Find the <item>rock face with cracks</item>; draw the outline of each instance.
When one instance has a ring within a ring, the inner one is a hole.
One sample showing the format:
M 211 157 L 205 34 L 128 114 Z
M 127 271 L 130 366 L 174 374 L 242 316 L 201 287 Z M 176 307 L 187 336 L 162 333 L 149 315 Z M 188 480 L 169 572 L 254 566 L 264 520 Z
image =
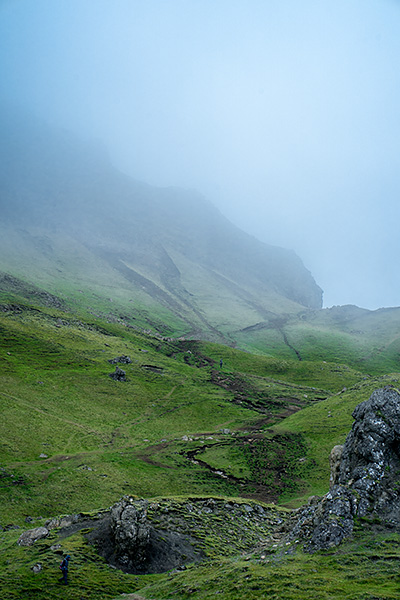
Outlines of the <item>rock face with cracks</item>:
M 368 400 L 357 406 L 353 413 L 355 421 L 343 447 L 334 447 L 331 456 L 331 490 L 322 498 L 311 498 L 308 505 L 297 513 L 297 520 L 289 536 L 291 540 L 295 537 L 305 539 L 304 549 L 311 552 L 336 546 L 353 532 L 354 518 L 369 517 L 378 519 L 386 526 L 400 530 L 400 393 L 393 388 L 387 387 L 375 391 Z
M 203 558 L 203 553 L 195 547 L 195 540 L 181 530 L 177 531 L 170 521 L 165 529 L 155 528 L 148 511 L 153 512 L 156 504 L 144 499 L 135 499 L 129 496 L 125 496 L 112 507 L 88 536 L 88 540 L 94 543 L 97 547 L 99 552 L 109 563 L 125 572 L 138 574 L 149 573 L 158 573 L 179 567 L 189 562 L 196 562 Z
M 147 510 L 148 502 L 145 500 L 133 503 L 130 498 L 124 498 L 112 507 L 110 515 L 111 526 L 117 555 L 120 562 L 127 565 L 141 564 L 146 561 L 147 550 L 150 538 L 150 525 L 147 519 Z

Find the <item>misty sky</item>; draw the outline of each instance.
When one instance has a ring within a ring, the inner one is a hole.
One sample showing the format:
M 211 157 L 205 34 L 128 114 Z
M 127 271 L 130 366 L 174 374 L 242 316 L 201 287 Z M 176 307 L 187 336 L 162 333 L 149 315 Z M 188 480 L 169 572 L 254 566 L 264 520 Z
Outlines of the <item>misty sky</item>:
M 30 108 L 45 119 L 103 143 L 118 168 L 150 184 L 195 188 L 212 200 L 231 221 L 265 242 L 295 250 L 324 291 L 324 306 L 349 303 L 368 308 L 400 305 L 400 280 L 397 262 L 400 251 L 400 0 L 0 0 L 0 92 L 8 100 Z

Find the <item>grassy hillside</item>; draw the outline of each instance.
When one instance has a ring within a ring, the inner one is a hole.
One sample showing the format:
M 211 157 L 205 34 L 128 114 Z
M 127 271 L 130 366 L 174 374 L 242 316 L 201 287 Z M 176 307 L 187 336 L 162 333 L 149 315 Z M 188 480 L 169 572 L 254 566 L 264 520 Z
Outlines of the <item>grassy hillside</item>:
M 107 504 L 123 491 L 149 496 L 171 493 L 222 493 L 248 495 L 277 500 L 286 490 L 268 485 L 280 475 L 273 472 L 262 481 L 258 462 L 264 463 L 263 453 L 271 447 L 271 437 L 283 427 L 282 418 L 309 405 L 308 409 L 284 421 L 287 432 L 302 436 L 302 453 L 315 460 L 308 448 L 308 427 L 292 425 L 292 420 L 316 411 L 324 416 L 342 397 L 347 408 L 347 418 L 337 426 L 336 419 L 322 422 L 319 415 L 318 426 L 328 446 L 340 442 L 351 424 L 351 407 L 367 395 L 376 383 L 348 367 L 334 363 L 319 364 L 254 356 L 224 346 L 151 337 L 118 324 L 81 320 L 54 309 L 20 305 L 4 305 L 0 314 L 1 348 L 2 445 L 5 518 L 9 521 L 21 516 L 20 501 L 36 514 L 90 509 L 95 501 L 100 505 Z M 116 367 L 107 362 L 120 355 L 128 355 L 133 362 L 121 366 L 127 373 L 127 382 L 116 382 L 109 377 Z M 299 446 L 299 437 L 277 440 L 279 452 L 286 451 L 289 470 L 292 449 Z M 308 459 L 298 474 L 300 488 L 311 486 Z M 206 466 L 189 462 L 188 457 L 198 455 Z M 259 454 L 255 457 L 248 453 L 249 438 Z M 217 477 L 214 472 L 222 468 L 227 478 Z M 350 391 L 337 395 L 340 389 L 351 386 Z M 334 435 L 326 423 L 334 423 Z
M 265 541 L 254 542 L 247 520 L 240 533 L 229 533 L 223 516 L 209 525 L 215 536 L 203 538 L 208 560 L 181 573 L 133 576 L 111 569 L 87 542 L 84 529 L 64 537 L 55 529 L 48 538 L 25 549 L 15 544 L 22 531 L 58 514 L 93 513 L 109 506 L 125 494 L 149 498 L 225 497 L 240 502 L 274 503 L 283 507 L 299 506 L 309 495 L 326 493 L 329 485 L 329 453 L 332 446 L 343 441 L 352 424 L 351 410 L 377 388 L 389 383 L 398 386 L 399 374 L 371 376 L 342 363 L 243 352 L 228 346 L 146 333 L 124 321 L 80 313 L 78 302 L 72 313 L 55 297 L 8 280 L 14 291 L 3 292 L 0 310 L 0 377 L 1 435 L 0 492 L 2 537 L 0 547 L 0 589 L 3 598 L 59 598 L 56 565 L 61 551 L 69 551 L 74 557 L 70 588 L 63 590 L 63 598 L 117 598 L 120 593 L 136 593 L 135 598 L 210 598 L 219 590 L 222 599 L 275 597 L 280 598 L 303 598 L 318 589 L 321 598 L 369 598 L 378 589 L 381 573 L 385 572 L 384 598 L 397 598 L 398 535 L 372 532 L 361 524 L 354 538 L 333 553 L 303 556 L 294 545 L 285 551 L 267 541 L 267 531 L 253 532 Z M 108 361 L 128 355 L 132 362 L 117 365 L 126 371 L 126 381 L 114 381 L 109 375 L 117 366 Z M 30 568 L 40 561 L 44 570 L 35 575 Z M 218 545 L 217 538 L 227 534 L 226 544 Z
M 339 306 L 317 311 L 303 311 L 295 315 L 289 315 L 271 318 L 254 326 L 242 329 L 235 333 L 235 338 L 240 346 L 254 352 L 270 353 L 283 358 L 295 358 L 299 360 L 321 362 L 339 362 L 373 375 L 400 370 L 400 308 L 390 308 L 371 311 L 352 306 Z
M 2 376 L 0 382 L 2 414 L 1 431 L 3 522 L 18 521 L 29 512 L 33 516 L 93 508 L 93 502 L 100 506 L 107 505 L 123 492 L 146 496 L 165 494 L 208 493 L 255 496 L 267 500 L 278 500 L 285 489 L 268 485 L 269 479 L 279 479 L 278 471 L 262 479 L 258 463 L 262 459 L 264 440 L 274 435 L 270 426 L 302 408 L 330 398 L 344 387 L 353 386 L 366 376 L 350 368 L 336 363 L 310 363 L 252 355 L 220 345 L 151 336 L 121 324 L 83 318 L 49 307 L 4 302 L 0 314 Z M 128 354 L 132 363 L 118 365 L 126 371 L 127 382 L 114 381 L 109 375 L 116 367 L 107 361 Z M 279 441 L 280 453 L 288 452 L 286 462 L 290 468 L 292 448 L 300 443 L 296 430 L 295 436 Z M 310 486 L 307 462 L 298 476 L 300 488 Z M 258 458 L 248 453 L 249 439 L 259 438 Z M 337 440 L 349 426 L 348 422 L 342 424 Z M 196 455 L 203 462 L 195 464 L 190 458 Z M 226 476 L 222 478 L 214 473 L 222 468 Z
M 10 118 L 1 124 L 0 165 L 2 221 L 0 231 L 0 594 L 5 600 L 60 598 L 57 566 L 63 553 L 72 554 L 71 585 L 61 592 L 66 600 L 101 599 L 208 599 L 217 596 L 223 600 L 274 598 L 293 600 L 306 598 L 368 600 L 400 598 L 398 568 L 400 541 L 398 533 L 385 530 L 379 523 L 357 522 L 354 536 L 335 550 L 305 556 L 295 542 L 286 544 L 278 527 L 311 495 L 327 493 L 329 486 L 329 452 L 334 445 L 343 442 L 351 426 L 354 407 L 383 385 L 400 385 L 400 308 L 369 311 L 350 306 L 321 310 L 321 290 L 294 253 L 262 244 L 234 227 L 208 202 L 185 190 L 152 188 L 117 173 L 102 155 L 24 117 L 17 128 Z M 167 526 L 174 518 L 194 539 L 204 561 L 162 574 L 128 575 L 108 564 L 91 543 L 95 523 L 121 496 L 150 499 L 148 515 L 155 523 L 161 513 Z M 52 527 L 49 536 L 26 548 L 16 544 L 22 531 L 42 525 L 56 515 L 80 515 L 83 527 Z M 123 382 L 111 377 L 118 367 L 126 372 Z
M 215 519 L 208 523 L 210 535 L 205 537 L 202 546 L 209 558 L 201 563 L 188 566 L 185 570 L 176 570 L 163 574 L 132 576 L 112 568 L 101 559 L 86 538 L 89 528 L 77 532 L 67 538 L 61 536 L 59 530 L 53 530 L 48 537 L 29 547 L 19 547 L 17 542 L 20 532 L 13 530 L 3 532 L 0 556 L 0 585 L 4 600 L 37 599 L 50 599 L 83 600 L 94 598 L 105 600 L 163 600 L 170 598 L 208 600 L 217 596 L 223 600 L 259 599 L 300 600 L 313 596 L 322 600 L 399 599 L 399 586 L 398 562 L 400 558 L 400 540 L 397 534 L 383 533 L 365 523 L 359 523 L 352 539 L 333 551 L 307 555 L 298 550 L 295 544 L 283 548 L 266 547 L 261 543 L 250 550 L 244 538 L 229 536 L 222 522 Z M 57 580 L 60 573 L 58 569 L 62 554 L 67 551 L 72 555 L 68 587 L 62 589 Z M 249 522 L 247 526 L 247 540 L 261 535 Z M 189 499 L 181 498 L 176 501 L 161 500 L 166 506 L 179 503 L 183 508 Z M 272 519 L 276 509 L 264 505 Z M 31 569 L 38 564 L 43 569 L 36 575 Z M 226 543 L 221 545 L 221 537 Z
M 3 111 L 0 118 L 0 206 L 2 217 L 0 228 L 0 270 L 81 304 L 78 294 L 86 295 L 91 312 L 120 313 L 129 319 L 137 318 L 132 309 L 133 304 L 151 328 L 164 325 L 194 338 L 202 338 L 224 343 L 234 343 L 232 332 L 240 322 L 242 326 L 251 326 L 273 313 L 294 313 L 305 307 L 321 307 L 322 292 L 295 252 L 263 243 L 234 226 L 208 201 L 193 191 L 176 188 L 157 188 L 134 180 L 116 170 L 96 145 L 85 144 L 28 116 Z

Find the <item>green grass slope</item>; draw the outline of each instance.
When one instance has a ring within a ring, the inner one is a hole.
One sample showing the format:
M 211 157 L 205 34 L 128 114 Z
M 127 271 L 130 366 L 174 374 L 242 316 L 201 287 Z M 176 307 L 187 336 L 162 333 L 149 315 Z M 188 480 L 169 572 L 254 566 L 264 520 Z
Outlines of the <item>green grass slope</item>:
M 400 599 L 398 564 L 400 557 L 400 539 L 398 534 L 380 531 L 366 523 L 357 524 L 353 537 L 336 549 L 311 555 L 302 553 L 295 543 L 283 548 L 276 545 L 265 546 L 261 540 L 249 549 L 249 540 L 257 540 L 268 534 L 268 527 L 262 532 L 248 521 L 246 536 L 238 535 L 241 525 L 238 521 L 229 533 L 223 522 L 211 517 L 204 520 L 208 527 L 209 535 L 204 535 L 202 547 L 209 557 L 199 564 L 191 564 L 184 570 L 174 570 L 164 574 L 142 575 L 130 575 L 113 568 L 101 559 L 85 537 L 90 531 L 90 526 L 64 538 L 57 529 L 51 531 L 49 536 L 29 547 L 22 547 L 16 544 L 21 531 L 11 530 L 2 533 L 0 552 L 0 588 L 3 600 L 19 600 L 26 598 L 37 600 L 49 599 L 84 600 L 96 598 L 103 600 L 166 600 L 170 598 L 208 600 L 216 596 L 224 600 L 258 600 L 269 598 L 276 600 L 302 600 L 313 597 L 323 600 L 396 600 Z M 58 581 L 60 574 L 58 567 L 64 552 L 72 554 L 68 587 L 61 586 Z M 41 571 L 35 574 L 33 568 L 39 564 Z M 179 503 L 186 502 L 181 497 Z
M 80 313 L 78 303 L 71 312 L 64 301 L 33 287 L 19 287 L 18 281 L 7 281 L 13 289 L 3 293 L 0 306 L 0 504 L 0 566 L 1 598 L 58 598 L 57 567 L 61 551 L 73 554 L 71 585 L 62 592 L 66 599 L 98 598 L 113 599 L 131 592 L 133 598 L 210 598 L 217 594 L 225 600 L 240 598 L 304 598 L 317 593 L 319 598 L 399 598 L 397 569 L 400 539 L 396 534 L 372 530 L 360 523 L 353 538 L 335 551 L 306 557 L 294 544 L 287 548 L 265 542 L 266 532 L 251 532 L 251 524 L 243 524 L 243 532 L 229 534 L 224 518 L 209 525 L 214 534 L 204 538 L 208 559 L 181 572 L 134 576 L 110 568 L 87 542 L 84 530 L 61 539 L 56 529 L 47 538 L 26 549 L 15 544 L 22 530 L 43 524 L 47 518 L 60 514 L 89 513 L 108 507 L 126 493 L 141 497 L 226 497 L 296 508 L 310 495 L 326 493 L 329 485 L 329 453 L 334 444 L 343 442 L 352 424 L 351 410 L 379 386 L 399 384 L 400 373 L 371 376 L 344 363 L 252 354 L 228 346 L 146 333 L 127 322 Z M 127 380 L 119 382 L 109 377 L 117 365 L 107 362 L 125 354 L 133 362 L 118 365 L 126 371 Z M 36 575 L 31 568 L 39 562 L 44 568 Z M 217 543 L 220 529 L 226 545 Z
M 262 476 L 263 449 L 271 435 L 270 426 L 302 408 L 316 403 L 361 380 L 365 375 L 343 365 L 309 363 L 250 355 L 225 346 L 150 336 L 122 324 L 82 318 L 55 308 L 4 302 L 0 313 L 1 353 L 0 395 L 2 411 L 1 434 L 3 525 L 29 515 L 34 516 L 89 509 L 94 505 L 107 505 L 124 492 L 147 496 L 182 493 L 222 493 L 278 500 L 285 488 L 279 483 L 279 466 L 267 477 Z M 116 369 L 108 361 L 127 354 L 133 362 L 120 366 L 126 371 L 127 381 L 119 383 L 108 376 Z M 287 464 L 299 438 L 295 436 L 279 440 L 278 455 L 288 453 Z M 248 449 L 259 444 L 258 455 L 253 457 Z M 256 445 L 248 441 L 255 437 L 259 440 Z M 268 485 L 272 477 L 276 487 Z M 215 474 L 222 469 L 225 477 Z
M 139 596 L 131 595 L 132 600 L 143 598 L 157 600 L 163 600 L 170 598 L 208 600 L 216 596 L 224 600 L 258 600 L 268 598 L 275 600 L 303 600 L 311 597 L 320 600 L 394 600 L 400 598 L 398 566 L 400 555 L 400 540 L 397 534 L 386 535 L 364 530 L 357 532 L 352 540 L 332 552 L 307 555 L 288 547 L 285 552 L 276 553 L 260 549 L 256 552 L 231 558 L 222 557 L 218 560 L 193 567 L 182 573 L 175 573 L 158 581 L 146 583 L 139 591 Z
M 400 369 L 400 308 L 388 308 L 371 311 L 352 306 L 339 306 L 328 309 L 304 311 L 294 316 L 289 314 L 263 322 L 236 332 L 235 337 L 239 345 L 250 350 L 289 358 L 297 357 L 298 360 L 322 362 L 339 362 L 373 375 L 396 371 Z
M 185 250 L 168 247 L 161 258 L 148 252 L 147 260 L 130 252 L 123 258 L 112 252 L 95 250 L 75 237 L 64 232 L 46 230 L 39 227 L 13 228 L 2 224 L 0 228 L 0 295 L 6 302 L 11 293 L 22 299 L 38 301 L 47 294 L 58 297 L 67 309 L 111 322 L 118 322 L 165 336 L 209 340 L 266 356 L 308 363 L 341 363 L 368 374 L 375 375 L 400 370 L 400 307 L 370 311 L 351 306 L 336 307 L 320 310 L 306 309 L 266 285 L 259 287 L 257 299 L 251 283 L 244 280 L 239 284 L 216 267 L 212 268 L 185 254 Z
M 0 116 L 0 207 L 2 218 L 0 229 L 0 270 L 56 294 L 65 294 L 69 299 L 82 305 L 81 292 L 87 297 L 89 310 L 103 314 L 114 312 L 134 320 L 133 302 L 139 313 L 139 318 L 148 318 L 151 329 L 167 324 L 174 332 L 225 343 L 235 343 L 231 333 L 238 321 L 246 327 L 266 318 L 269 313 L 297 312 L 304 307 L 321 307 L 322 291 L 294 252 L 263 243 L 234 226 L 208 201 L 193 191 L 176 188 L 157 188 L 134 180 L 116 170 L 96 145 L 85 144 L 25 114 L 17 114 L 4 108 Z

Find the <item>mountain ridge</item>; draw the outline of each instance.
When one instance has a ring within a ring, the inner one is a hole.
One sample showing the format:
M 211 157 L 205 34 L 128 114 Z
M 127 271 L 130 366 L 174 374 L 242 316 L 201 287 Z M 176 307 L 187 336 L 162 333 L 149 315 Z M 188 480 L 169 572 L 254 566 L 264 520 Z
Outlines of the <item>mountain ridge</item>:
M 2 271 L 13 273 L 5 257 L 10 256 L 18 268 L 14 273 L 33 283 L 31 259 L 38 263 L 47 260 L 43 268 L 50 270 L 49 256 L 58 264 L 51 275 L 53 283 L 65 276 L 63 263 L 77 259 L 82 248 L 80 262 L 84 263 L 90 252 L 92 262 L 100 261 L 104 269 L 118 272 L 127 287 L 154 306 L 157 302 L 173 315 L 172 320 L 183 320 L 187 333 L 230 341 L 232 325 L 223 325 L 227 315 L 233 323 L 243 308 L 245 322 L 253 322 L 256 314 L 263 319 L 266 312 L 297 312 L 304 307 L 321 308 L 322 292 L 309 272 L 294 252 L 262 243 L 233 225 L 208 201 L 195 192 L 176 188 L 157 188 L 136 181 L 117 171 L 103 154 L 42 124 L 28 121 L 17 126 L 12 120 L 4 124 L 0 153 L 4 160 L 0 168 L 3 252 Z M 84 274 L 84 266 L 75 265 L 76 278 Z M 14 237 L 13 256 L 7 241 L 10 235 Z M 56 249 L 61 238 L 64 249 Z M 201 298 L 203 289 L 207 298 Z

